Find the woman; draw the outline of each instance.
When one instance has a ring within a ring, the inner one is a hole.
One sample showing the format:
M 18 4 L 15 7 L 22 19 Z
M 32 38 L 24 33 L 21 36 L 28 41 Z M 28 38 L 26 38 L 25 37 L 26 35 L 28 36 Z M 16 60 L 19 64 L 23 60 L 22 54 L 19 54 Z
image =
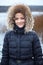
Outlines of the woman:
M 8 13 L 8 24 L 9 28 L 8 26 L 9 30 L 10 31 L 6 32 L 4 40 L 3 48 L 2 52 L 2 56 L 1 65 L 43 65 L 42 62 L 42 49 L 41 48 L 39 39 L 35 31 L 32 30 L 34 25 L 34 20 L 31 13 L 30 8 L 27 6 L 22 4 L 18 4 L 18 5 L 13 6 L 9 8 Z

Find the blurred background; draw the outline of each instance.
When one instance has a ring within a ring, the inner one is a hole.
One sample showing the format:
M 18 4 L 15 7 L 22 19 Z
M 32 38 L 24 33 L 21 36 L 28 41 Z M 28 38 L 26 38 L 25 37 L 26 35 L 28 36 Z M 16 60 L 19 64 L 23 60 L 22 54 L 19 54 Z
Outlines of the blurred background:
M 25 4 L 29 6 L 30 8 L 35 21 L 35 24 L 33 30 L 35 30 L 37 33 L 39 37 L 41 46 L 42 48 L 42 54 L 43 52 L 43 0 L 0 0 L 0 63 L 1 61 L 2 55 L 3 41 L 5 34 L 6 30 L 7 32 L 7 26 L 6 28 L 7 22 L 7 11 L 10 6 L 17 4 Z

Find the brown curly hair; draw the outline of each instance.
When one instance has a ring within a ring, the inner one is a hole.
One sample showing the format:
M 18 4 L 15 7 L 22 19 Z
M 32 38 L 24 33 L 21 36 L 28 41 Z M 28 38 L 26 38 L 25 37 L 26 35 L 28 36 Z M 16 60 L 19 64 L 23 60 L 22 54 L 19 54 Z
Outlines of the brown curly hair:
M 8 10 L 8 14 L 7 18 L 8 26 L 9 29 L 13 29 L 14 23 L 13 18 L 14 18 L 16 13 L 22 13 L 24 16 L 26 20 L 25 31 L 26 32 L 28 32 L 33 29 L 34 24 L 34 20 L 29 7 L 23 4 L 17 4 L 19 5 L 11 6 Z

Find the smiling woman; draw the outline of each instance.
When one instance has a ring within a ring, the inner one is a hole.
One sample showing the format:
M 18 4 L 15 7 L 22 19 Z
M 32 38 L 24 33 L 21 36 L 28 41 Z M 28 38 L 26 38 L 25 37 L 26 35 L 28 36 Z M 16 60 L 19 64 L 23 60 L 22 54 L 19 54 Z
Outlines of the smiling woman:
M 34 20 L 29 7 L 23 4 L 17 4 L 19 5 L 11 6 L 8 10 L 8 17 L 6 18 L 8 18 L 7 22 L 9 27 L 8 26 L 9 30 L 10 31 L 6 32 L 4 39 L 3 47 L 2 52 L 2 54 L 1 65 L 43 65 L 42 56 L 42 51 L 39 39 L 37 34 L 34 30 L 33 32 Z

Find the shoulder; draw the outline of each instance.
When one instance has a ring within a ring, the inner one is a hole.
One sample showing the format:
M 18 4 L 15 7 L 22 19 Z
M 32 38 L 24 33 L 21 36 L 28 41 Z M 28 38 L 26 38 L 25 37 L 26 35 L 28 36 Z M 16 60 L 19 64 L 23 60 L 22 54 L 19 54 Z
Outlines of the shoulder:
M 36 31 L 32 30 L 33 31 L 29 31 L 28 34 L 37 35 L 38 35 Z
M 38 33 L 36 31 L 32 30 L 33 31 L 30 31 L 27 33 L 33 36 L 33 38 L 39 38 Z
M 36 40 L 40 41 L 38 40 L 40 40 L 39 37 L 38 33 L 35 31 L 31 31 L 32 35 L 33 35 L 33 39 Z
M 5 33 L 5 37 L 8 37 L 12 35 L 13 33 L 13 31 L 6 31 Z

